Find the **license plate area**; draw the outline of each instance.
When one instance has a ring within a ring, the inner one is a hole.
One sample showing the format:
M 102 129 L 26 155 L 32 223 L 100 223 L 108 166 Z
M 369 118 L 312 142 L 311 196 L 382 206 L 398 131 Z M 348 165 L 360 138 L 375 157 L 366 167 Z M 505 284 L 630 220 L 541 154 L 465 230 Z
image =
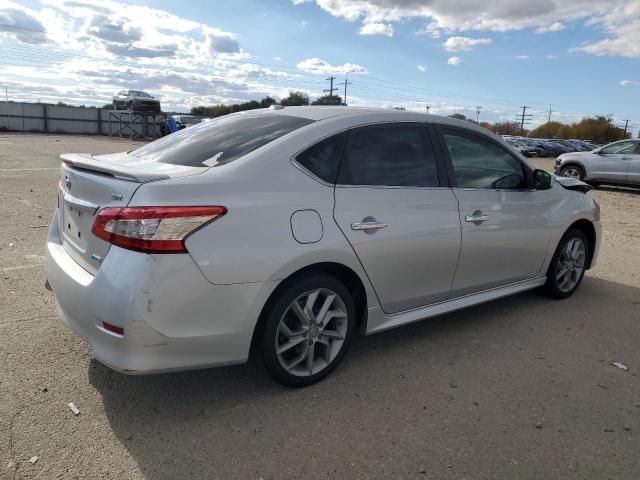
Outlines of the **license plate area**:
M 64 201 L 63 216 L 63 240 L 71 244 L 78 252 L 86 253 L 88 236 L 91 232 L 92 220 L 92 213 L 74 204 Z

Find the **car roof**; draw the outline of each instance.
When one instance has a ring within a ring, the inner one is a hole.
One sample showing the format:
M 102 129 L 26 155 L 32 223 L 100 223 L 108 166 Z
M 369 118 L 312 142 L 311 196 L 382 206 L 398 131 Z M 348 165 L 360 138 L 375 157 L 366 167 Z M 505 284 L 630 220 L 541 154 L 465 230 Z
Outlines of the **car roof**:
M 391 122 L 430 122 L 462 127 L 468 129 L 474 130 L 480 133 L 502 139 L 490 131 L 470 121 L 406 110 L 399 110 L 388 108 L 364 107 L 338 106 L 300 106 L 284 107 L 279 105 L 274 109 L 270 108 L 246 111 L 247 112 L 267 112 L 271 114 L 277 114 L 295 116 L 316 121 L 342 116 L 351 116 L 360 123 Z

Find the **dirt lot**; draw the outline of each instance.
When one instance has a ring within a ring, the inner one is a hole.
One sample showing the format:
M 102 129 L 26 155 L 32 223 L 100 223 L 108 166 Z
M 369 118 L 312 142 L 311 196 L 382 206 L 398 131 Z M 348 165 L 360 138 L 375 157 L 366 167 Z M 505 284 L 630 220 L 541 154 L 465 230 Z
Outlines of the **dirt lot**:
M 0 478 L 192 478 L 239 479 L 324 478 L 464 479 L 640 478 L 640 191 L 601 188 L 594 193 L 602 208 L 604 239 L 597 267 L 590 271 L 578 293 L 566 301 L 552 301 L 531 292 L 356 341 L 342 366 L 328 380 L 305 390 L 288 390 L 271 382 L 258 364 L 150 377 L 127 377 L 111 371 L 92 359 L 89 348 L 56 318 L 52 295 L 44 288 L 43 258 L 47 227 L 56 202 L 58 154 L 71 151 L 111 152 L 131 149 L 132 142 L 93 137 L 0 134 Z M 75 417 L 66 405 L 73 401 L 82 412 Z M 627 364 L 629 372 L 611 365 L 615 360 Z M 551 160 L 537 163 L 550 169 Z

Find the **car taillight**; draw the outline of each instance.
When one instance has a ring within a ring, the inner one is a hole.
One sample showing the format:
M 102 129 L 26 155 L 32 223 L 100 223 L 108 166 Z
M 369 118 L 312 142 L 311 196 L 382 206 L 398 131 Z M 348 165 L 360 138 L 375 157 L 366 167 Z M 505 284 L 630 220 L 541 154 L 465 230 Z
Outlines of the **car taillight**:
M 97 216 L 92 228 L 92 233 L 110 243 L 127 249 L 149 253 L 182 253 L 187 251 L 183 241 L 192 233 L 206 224 L 211 222 L 226 214 L 227 208 L 220 206 L 186 206 L 184 207 L 129 207 L 107 208 L 100 211 Z

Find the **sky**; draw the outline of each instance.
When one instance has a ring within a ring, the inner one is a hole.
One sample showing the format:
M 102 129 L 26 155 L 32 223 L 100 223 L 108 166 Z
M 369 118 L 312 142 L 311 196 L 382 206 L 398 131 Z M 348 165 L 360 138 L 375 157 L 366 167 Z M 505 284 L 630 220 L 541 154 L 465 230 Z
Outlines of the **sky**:
M 188 111 L 192 106 L 240 102 L 267 96 L 282 98 L 291 90 L 303 90 L 313 98 L 329 88 L 328 76 L 333 76 L 342 96 L 346 77 L 348 105 L 398 107 L 446 115 L 457 112 L 475 118 L 477 105 L 481 107 L 479 119 L 489 121 L 514 120 L 524 104 L 533 115 L 531 127 L 546 121 L 551 108 L 552 119 L 571 123 L 587 115 L 611 114 L 619 126 L 627 120 L 634 134 L 640 129 L 640 0 L 247 0 L 173 1 L 0 0 L 0 83 L 10 100 L 96 105 L 110 104 L 113 95 L 123 89 L 145 90 L 160 99 L 166 111 Z

